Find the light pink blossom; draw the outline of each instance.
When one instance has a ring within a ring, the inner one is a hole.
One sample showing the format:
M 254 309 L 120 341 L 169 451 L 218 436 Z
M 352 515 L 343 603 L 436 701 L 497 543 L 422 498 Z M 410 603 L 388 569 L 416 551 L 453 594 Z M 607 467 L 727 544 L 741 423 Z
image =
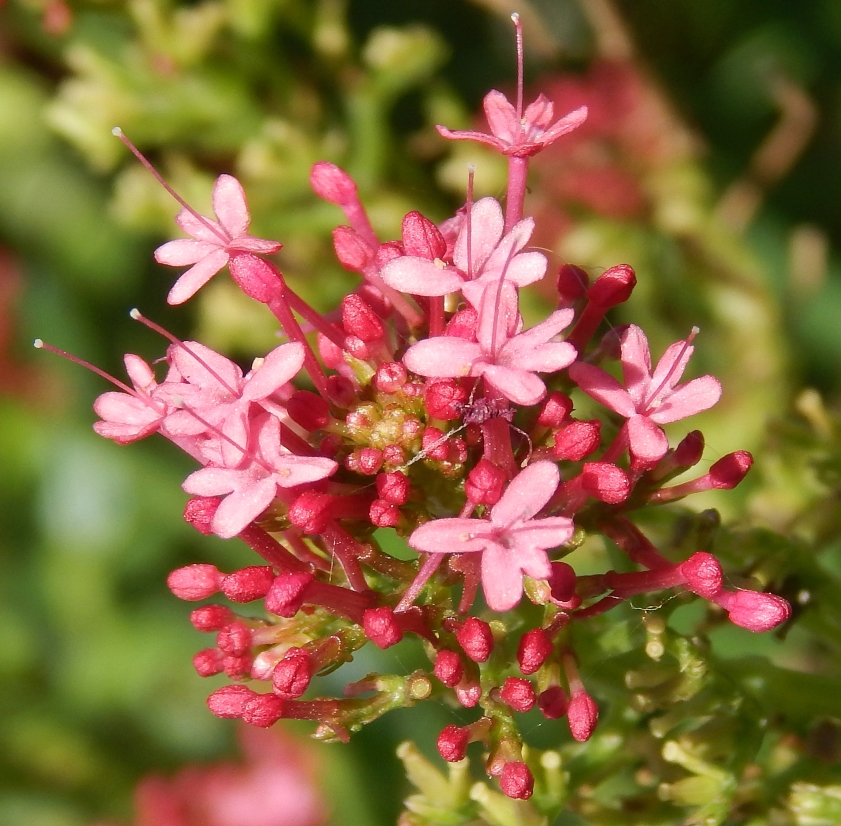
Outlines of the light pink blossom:
M 455 140 L 472 140 L 491 146 L 506 156 L 525 157 L 534 155 L 583 123 L 587 116 L 587 107 L 583 106 L 554 122 L 554 105 L 545 95 L 541 94 L 527 107 L 521 118 L 517 110 L 500 91 L 492 90 L 485 96 L 483 104 L 491 134 L 469 130 L 451 130 L 440 125 L 435 127 L 444 138 Z
M 287 452 L 280 446 L 280 421 L 273 416 L 263 413 L 251 424 L 257 434 L 257 445 L 253 455 L 242 466 L 235 468 L 208 466 L 189 475 L 182 485 L 184 491 L 195 496 L 225 496 L 211 520 L 211 531 L 223 538 L 230 538 L 240 533 L 274 502 L 278 487 L 289 488 L 318 481 L 334 473 L 338 466 L 333 460 L 319 457 L 302 457 Z
M 230 467 L 238 466 L 247 452 L 250 441 L 254 404 L 277 414 L 284 412 L 269 397 L 293 379 L 303 366 L 304 350 L 300 343 L 294 342 L 280 345 L 259 361 L 245 378 L 241 369 L 233 362 L 198 342 L 186 342 L 169 348 L 169 359 L 180 380 L 164 382 L 155 389 L 154 396 L 174 409 L 166 419 L 165 428 L 167 435 L 194 436 L 204 433 L 214 437 L 221 435 L 219 447 L 223 463 Z
M 574 528 L 572 520 L 565 517 L 534 518 L 556 491 L 560 479 L 557 465 L 548 461 L 538 461 L 528 466 L 514 478 L 499 501 L 492 507 L 487 519 L 449 518 L 434 520 L 416 529 L 408 539 L 409 545 L 419 551 L 430 553 L 482 553 L 481 569 L 482 583 L 488 605 L 493 611 L 507 611 L 517 605 L 522 595 L 522 576 L 527 575 L 537 579 L 548 579 L 552 572 L 546 549 L 562 546 L 571 538 Z
M 416 343 L 405 353 L 403 361 L 407 368 L 420 375 L 439 378 L 466 376 L 482 376 L 505 397 L 518 404 L 535 405 L 546 393 L 545 383 L 535 373 L 540 372 L 552 373 L 567 367 L 576 357 L 576 349 L 566 342 L 553 342 L 553 338 L 570 324 L 574 312 L 569 309 L 559 310 L 551 314 L 546 320 L 524 332 L 517 332 L 520 324 L 517 295 L 513 285 L 505 281 L 485 290 L 481 299 L 477 342 L 451 336 L 439 336 Z
M 174 305 L 182 303 L 191 297 L 218 272 L 238 253 L 271 254 L 282 248 L 279 242 L 253 237 L 246 232 L 251 221 L 242 187 L 235 177 L 224 174 L 218 177 L 213 189 L 212 202 L 217 221 L 196 214 L 183 208 L 175 219 L 180 228 L 190 235 L 192 239 L 178 239 L 165 243 L 154 252 L 157 263 L 171 266 L 193 265 L 176 281 L 168 296 L 168 303 Z
M 668 451 L 668 439 L 659 425 L 674 422 L 711 408 L 719 400 L 722 390 L 720 382 L 709 374 L 677 386 L 694 348 L 688 341 L 679 341 L 668 348 L 652 373 L 649 346 L 643 330 L 631 324 L 621 338 L 621 358 L 625 387 L 602 369 L 585 363 L 576 363 L 570 367 L 569 374 L 582 390 L 594 399 L 627 419 L 625 429 L 631 453 L 645 462 L 657 461 Z

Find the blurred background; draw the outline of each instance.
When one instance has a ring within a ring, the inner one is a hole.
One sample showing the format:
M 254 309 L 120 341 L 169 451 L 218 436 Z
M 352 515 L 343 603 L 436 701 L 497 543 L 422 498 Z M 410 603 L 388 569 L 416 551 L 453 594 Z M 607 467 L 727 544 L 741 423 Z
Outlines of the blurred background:
M 596 274 L 618 262 L 636 267 L 640 287 L 615 322 L 632 320 L 647 329 L 655 354 L 699 325 L 697 374 L 714 371 L 725 386 L 724 401 L 702 421 L 714 459 L 734 449 L 767 450 L 768 462 L 729 500 L 731 512 L 786 531 L 827 492 L 804 468 L 816 450 L 834 451 L 814 433 L 841 393 L 841 274 L 836 253 L 841 235 L 841 8 L 837 0 L 707 0 L 520 0 L 516 7 L 496 0 L 0 0 L 0 758 L 0 826 L 68 826 L 133 819 L 133 788 L 153 771 L 170 780 L 144 781 L 140 795 L 149 823 L 218 826 L 213 819 L 179 820 L 165 808 L 209 780 L 200 771 L 178 776 L 180 766 L 231 760 L 237 750 L 235 729 L 209 715 L 203 700 L 216 683 L 196 677 L 189 660 L 205 643 L 163 584 L 170 569 L 200 560 L 229 569 L 252 562 L 239 547 L 197 535 L 180 520 L 190 462 L 161 441 L 121 448 L 94 436 L 91 403 L 107 387 L 99 377 L 30 346 L 36 336 L 122 377 L 122 353 L 162 356 L 166 343 L 127 317 L 134 306 L 178 335 L 194 337 L 247 363 L 276 343 L 275 322 L 220 277 L 185 308 L 169 309 L 164 300 L 175 275 L 152 262 L 153 247 L 174 235 L 177 206 L 110 133 L 118 124 L 189 202 L 206 212 L 213 180 L 222 171 L 238 175 L 248 194 L 255 235 L 283 241 L 282 266 L 292 285 L 320 309 L 331 308 L 354 281 L 333 258 L 330 231 L 342 215 L 309 192 L 308 169 L 316 160 L 329 159 L 354 174 L 381 238 L 398 238 L 402 215 L 415 208 L 440 221 L 463 201 L 466 164 L 475 164 L 478 195 L 504 191 L 505 161 L 474 146 L 440 140 L 433 125 L 484 128 L 480 100 L 491 87 L 511 91 L 516 71 L 510 11 L 519 10 L 525 29 L 527 101 L 543 90 L 563 113 L 586 102 L 592 112 L 585 126 L 534 160 L 526 211 L 539 219 L 535 242 L 549 252 L 552 270 L 568 260 Z M 393 751 L 407 737 L 429 752 L 448 712 L 432 708 L 387 716 L 341 747 L 286 740 L 304 731 L 285 733 L 263 749 L 245 741 L 246 769 L 220 768 L 232 789 L 257 780 L 267 761 L 300 766 L 285 779 L 288 789 L 321 788 L 294 820 L 247 820 L 254 826 L 394 823 L 407 789 Z M 834 510 L 805 531 L 831 560 L 836 552 Z M 535 315 L 552 304 L 552 284 L 527 305 Z M 389 667 L 371 656 L 357 671 Z

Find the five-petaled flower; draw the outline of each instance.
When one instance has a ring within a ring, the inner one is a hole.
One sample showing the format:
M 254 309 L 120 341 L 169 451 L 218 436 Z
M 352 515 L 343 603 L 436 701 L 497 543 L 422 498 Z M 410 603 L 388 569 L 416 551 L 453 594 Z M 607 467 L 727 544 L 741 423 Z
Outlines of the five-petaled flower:
M 722 391 L 720 383 L 711 375 L 702 376 L 683 385 L 677 386 L 694 349 L 690 343 L 691 339 L 674 343 L 666 351 L 652 373 L 650 352 L 646 336 L 637 325 L 630 325 L 621 338 L 621 360 L 626 388 L 601 368 L 581 362 L 571 365 L 569 375 L 583 391 L 600 403 L 627 419 L 624 429 L 632 456 L 646 464 L 658 461 L 666 454 L 668 447 L 667 437 L 659 425 L 678 421 L 710 408 L 718 402 Z
M 179 227 L 193 239 L 178 239 L 165 243 L 155 251 L 155 259 L 159 263 L 171 266 L 193 265 L 179 277 L 168 296 L 168 303 L 174 305 L 181 304 L 190 298 L 232 259 L 239 253 L 270 254 L 277 252 L 282 246 L 279 242 L 253 237 L 247 231 L 251 219 L 242 187 L 235 177 L 223 173 L 216 180 L 212 195 L 213 210 L 218 222 L 183 208 L 175 218 Z
M 526 109 L 521 118 L 503 93 L 493 89 L 485 96 L 483 104 L 487 120 L 492 134 L 469 130 L 452 130 L 440 125 L 435 127 L 443 137 L 454 140 L 473 140 L 491 146 L 504 155 L 520 157 L 526 157 L 535 154 L 553 143 L 559 138 L 581 125 L 587 117 L 587 106 L 582 106 L 553 123 L 554 113 L 553 103 L 541 93 Z
M 537 579 L 547 579 L 553 574 L 546 550 L 561 546 L 573 536 L 573 521 L 565 517 L 533 518 L 551 498 L 558 486 L 560 479 L 558 467 L 551 461 L 537 461 L 524 469 L 514 478 L 499 501 L 491 509 L 487 519 L 465 518 L 447 518 L 431 521 L 417 528 L 408 539 L 409 545 L 419 551 L 430 553 L 459 553 L 482 552 L 481 571 L 483 588 L 488 606 L 495 611 L 507 611 L 516 606 L 521 598 L 523 589 L 522 578 L 524 574 Z

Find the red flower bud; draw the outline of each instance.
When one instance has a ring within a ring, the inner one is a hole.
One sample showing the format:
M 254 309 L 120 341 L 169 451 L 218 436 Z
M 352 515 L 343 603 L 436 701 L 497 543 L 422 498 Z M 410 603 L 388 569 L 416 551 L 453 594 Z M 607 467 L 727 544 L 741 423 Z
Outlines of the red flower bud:
M 589 287 L 589 274 L 582 268 L 572 264 L 566 264 L 560 267 L 557 279 L 557 288 L 559 299 L 561 303 L 569 304 L 573 303 L 584 295 Z
M 550 656 L 554 649 L 553 642 L 547 633 L 541 628 L 535 628 L 524 633 L 518 646 L 517 659 L 522 673 L 528 675 L 536 672 Z
M 265 598 L 265 606 L 268 611 L 279 616 L 289 618 L 295 615 L 301 607 L 307 588 L 314 580 L 313 574 L 303 572 L 285 572 L 276 577 L 270 589 Z
M 357 198 L 357 186 L 349 174 L 334 164 L 324 161 L 320 161 L 313 165 L 310 175 L 310 183 L 314 192 L 323 199 L 340 206 L 355 202 Z
M 682 467 L 687 468 L 692 467 L 699 462 L 702 456 L 705 445 L 704 435 L 700 431 L 695 430 L 688 433 L 680 442 L 675 449 L 674 456 L 674 460 L 678 467 Z
M 373 259 L 376 251 L 350 226 L 337 226 L 333 231 L 333 241 L 335 254 L 341 265 L 347 270 L 353 272 L 361 272 Z
M 284 699 L 293 699 L 302 696 L 310 684 L 312 673 L 309 654 L 300 648 L 293 648 L 288 651 L 283 660 L 278 663 L 272 675 L 273 689 L 276 695 Z
M 318 534 L 323 532 L 331 516 L 330 509 L 334 497 L 314 491 L 304 491 L 290 506 L 287 513 L 287 517 L 292 525 L 309 534 Z
M 593 497 L 609 504 L 619 504 L 627 499 L 631 490 L 630 479 L 624 471 L 614 464 L 602 462 L 585 463 L 582 469 L 582 488 Z
M 471 340 L 475 340 L 478 323 L 478 312 L 472 308 L 466 308 L 456 312 L 451 318 L 446 327 L 446 335 Z
M 379 366 L 373 380 L 374 385 L 380 392 L 392 394 L 399 391 L 407 381 L 408 375 L 407 371 L 404 365 L 398 362 L 388 362 Z
M 774 629 L 790 618 L 792 611 L 791 606 L 785 599 L 773 594 L 743 590 L 733 592 L 722 591 L 712 600 L 728 611 L 730 621 L 739 626 L 751 631 L 759 633 Z
M 423 216 L 420 212 L 413 211 L 406 214 L 402 223 L 402 237 L 405 254 L 431 260 L 441 258 L 446 254 L 447 246 L 445 239 L 434 223 Z
M 176 570 L 170 573 L 167 579 L 167 586 L 176 597 L 186 601 L 196 601 L 207 598 L 218 592 L 223 576 L 213 564 L 193 564 Z
M 203 632 L 215 632 L 234 621 L 235 617 L 234 613 L 227 607 L 220 605 L 208 605 L 196 609 L 190 613 L 190 620 L 196 630 Z
M 456 633 L 456 637 L 462 648 L 469 658 L 478 663 L 485 662 L 489 658 L 494 646 L 494 638 L 490 627 L 486 621 L 473 617 L 468 617 L 462 626 Z
M 234 572 L 224 577 L 221 582 L 221 589 L 225 596 L 233 602 L 242 603 L 247 603 L 264 597 L 270 588 L 275 578 L 274 570 L 268 566 L 250 566 Z
M 605 271 L 593 284 L 587 291 L 589 301 L 603 308 L 611 308 L 628 300 L 636 284 L 635 271 L 628 265 L 623 264 L 612 267 Z
M 465 483 L 465 492 L 469 501 L 478 505 L 495 505 L 501 497 L 507 477 L 504 471 L 483 457 L 470 472 Z
M 537 705 L 543 716 L 549 719 L 558 719 L 562 717 L 566 714 L 569 703 L 568 697 L 561 686 L 555 685 L 549 687 L 540 694 L 537 699 Z
M 267 304 L 282 294 L 283 284 L 280 274 L 273 266 L 263 259 L 250 253 L 233 253 L 228 262 L 228 269 L 233 279 L 247 296 L 259 302 Z
M 703 598 L 711 599 L 721 591 L 723 583 L 723 575 L 721 567 L 716 558 L 707 552 L 698 551 L 679 566 L 681 573 L 686 579 L 686 587 Z
M 193 497 L 186 504 L 183 517 L 186 522 L 191 525 L 204 535 L 210 535 L 212 531 L 210 524 L 222 500 L 217 497 Z
M 583 421 L 579 420 L 573 420 L 563 426 L 554 435 L 553 455 L 557 459 L 577 462 L 592 454 L 599 446 L 601 442 L 600 432 L 601 424 L 598 420 Z
M 375 499 L 371 504 L 369 510 L 369 519 L 374 526 L 382 528 L 389 527 L 393 528 L 399 523 L 400 513 L 398 506 L 383 499 Z
M 745 477 L 753 463 L 753 457 L 749 452 L 741 450 L 724 456 L 711 466 L 708 474 L 713 487 L 719 489 L 731 489 L 738 485 Z
M 284 701 L 273 694 L 261 694 L 253 693 L 253 696 L 246 700 L 243 706 L 241 717 L 244 722 L 262 728 L 268 728 L 282 718 L 284 710 Z
M 460 417 L 469 394 L 462 384 L 454 379 L 443 379 L 431 382 L 427 385 L 424 396 L 424 402 L 428 415 L 432 418 L 449 421 Z
M 393 610 L 387 606 L 366 609 L 363 614 L 363 628 L 366 636 L 374 642 L 380 649 L 386 649 L 402 640 L 403 632 Z
M 396 505 L 404 505 L 408 500 L 410 489 L 410 485 L 409 478 L 403 473 L 399 471 L 394 471 L 386 473 L 380 473 L 377 477 L 376 481 L 377 491 L 381 498 Z
M 450 762 L 456 762 L 465 758 L 470 735 L 467 728 L 459 727 L 453 724 L 449 724 L 440 732 L 437 743 L 438 752 L 445 761 Z
M 208 648 L 200 651 L 195 654 L 192 661 L 195 669 L 199 676 L 204 677 L 213 676 L 222 672 L 224 668 L 223 663 L 224 655 L 216 648 Z
M 500 788 L 506 796 L 513 799 L 526 800 L 532 796 L 534 788 L 534 779 L 531 772 L 524 762 L 511 761 L 506 763 L 499 778 Z
M 573 401 L 569 396 L 559 391 L 554 391 L 548 395 L 546 399 L 542 402 L 540 412 L 537 419 L 537 423 L 544 427 L 559 428 L 569 416 L 573 409 Z
M 501 699 L 515 710 L 524 713 L 529 711 L 534 705 L 536 701 L 536 697 L 533 685 L 529 680 L 523 678 L 507 677 L 500 691 L 500 695 Z
M 252 631 L 242 622 L 237 620 L 221 629 L 217 635 L 217 645 L 220 650 L 227 654 L 234 656 L 240 656 L 250 650 L 252 643 Z
M 437 652 L 433 671 L 436 677 L 445 685 L 449 687 L 455 687 L 461 680 L 464 674 L 464 668 L 460 657 L 457 652 L 446 649 L 442 649 Z
M 344 296 L 341 303 L 342 323 L 347 333 L 355 336 L 367 343 L 381 340 L 384 335 L 384 329 L 382 321 L 366 302 L 354 293 Z
M 215 716 L 225 719 L 235 719 L 241 717 L 245 705 L 252 695 L 256 696 L 255 692 L 243 685 L 227 685 L 213 691 L 207 699 L 208 708 Z
M 593 698 L 585 691 L 580 691 L 571 697 L 567 711 L 568 722 L 572 736 L 577 742 L 585 742 L 590 738 L 596 726 L 598 719 L 598 707 Z

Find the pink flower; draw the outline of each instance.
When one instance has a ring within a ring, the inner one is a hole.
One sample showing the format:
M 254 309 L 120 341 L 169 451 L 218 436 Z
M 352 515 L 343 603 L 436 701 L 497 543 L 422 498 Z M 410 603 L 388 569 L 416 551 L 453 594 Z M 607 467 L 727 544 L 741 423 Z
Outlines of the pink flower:
M 164 433 L 170 436 L 198 436 L 205 433 L 218 442 L 223 463 L 230 468 L 239 465 L 248 450 L 252 427 L 252 407 L 256 404 L 277 415 L 285 412 L 269 398 L 278 390 L 292 380 L 302 367 L 304 359 L 304 347 L 298 342 L 282 344 L 256 363 L 254 369 L 244 377 L 238 365 L 198 342 L 186 342 L 169 348 L 169 360 L 180 381 L 167 381 L 155 388 L 154 399 L 165 401 L 174 410 L 166 419 Z
M 538 461 L 527 467 L 514 478 L 497 504 L 493 506 L 487 519 L 448 518 L 431 521 L 416 529 L 409 538 L 409 545 L 419 551 L 430 553 L 482 553 L 481 570 L 482 583 L 488 605 L 493 611 L 507 611 L 517 605 L 522 595 L 522 576 L 526 575 L 539 579 L 548 579 L 552 572 L 546 549 L 558 547 L 567 542 L 573 534 L 573 521 L 565 517 L 532 518 L 550 499 L 558 486 L 560 478 L 557 466 L 550 461 Z
M 600 368 L 584 363 L 576 363 L 570 367 L 569 374 L 582 390 L 594 399 L 627 419 L 625 427 L 631 454 L 645 462 L 657 461 L 668 451 L 668 440 L 659 425 L 678 421 L 710 408 L 719 400 L 722 390 L 718 380 L 709 375 L 695 379 L 681 386 L 677 385 L 694 350 L 689 340 L 676 342 L 668 348 L 652 373 L 649 346 L 643 330 L 631 324 L 621 338 L 621 360 L 626 387 Z
M 338 466 L 334 460 L 318 457 L 302 457 L 284 451 L 280 444 L 280 422 L 276 417 L 263 413 L 251 425 L 256 433 L 257 450 L 244 465 L 237 468 L 208 466 L 189 475 L 182 485 L 183 491 L 196 496 L 226 496 L 212 518 L 210 525 L 212 532 L 223 538 L 230 538 L 240 533 L 272 504 L 277 494 L 277 487 L 288 488 L 318 481 L 334 473 Z
M 239 253 L 270 254 L 277 252 L 283 246 L 278 242 L 253 237 L 247 233 L 250 218 L 242 186 L 234 177 L 224 174 L 217 178 L 212 195 L 213 210 L 219 221 L 212 220 L 183 208 L 176 217 L 176 222 L 192 239 L 178 239 L 165 243 L 155 251 L 156 262 L 170 266 L 194 265 L 180 276 L 168 295 L 168 303 L 174 305 L 182 303 L 191 297 L 233 258 Z
M 510 282 L 504 281 L 485 290 L 481 299 L 477 342 L 453 336 L 439 336 L 416 343 L 405 353 L 403 361 L 409 370 L 428 377 L 451 378 L 468 375 L 482 376 L 505 397 L 518 404 L 534 405 L 545 395 L 546 387 L 536 372 L 555 372 L 568 366 L 576 357 L 575 348 L 565 342 L 553 342 L 553 338 L 570 324 L 574 311 L 567 309 L 554 312 L 546 320 L 524 332 L 515 333 L 520 323 L 516 290 Z
M 534 155 L 583 123 L 587 116 L 587 107 L 583 106 L 554 122 L 554 104 L 542 93 L 526 109 L 521 119 L 516 109 L 500 91 L 492 90 L 485 96 L 483 106 L 492 135 L 470 130 L 452 131 L 440 125 L 435 127 L 444 138 L 455 140 L 472 140 L 489 145 L 505 155 L 523 157 Z
M 145 437 L 157 431 L 164 420 L 168 408 L 163 402 L 153 399 L 151 394 L 157 385 L 154 374 L 150 366 L 137 355 L 127 354 L 124 358 L 125 368 L 134 388 L 134 393 L 110 391 L 99 396 L 94 404 L 94 410 L 103 420 L 94 424 L 93 428 L 96 433 L 119 444 L 127 444 Z

